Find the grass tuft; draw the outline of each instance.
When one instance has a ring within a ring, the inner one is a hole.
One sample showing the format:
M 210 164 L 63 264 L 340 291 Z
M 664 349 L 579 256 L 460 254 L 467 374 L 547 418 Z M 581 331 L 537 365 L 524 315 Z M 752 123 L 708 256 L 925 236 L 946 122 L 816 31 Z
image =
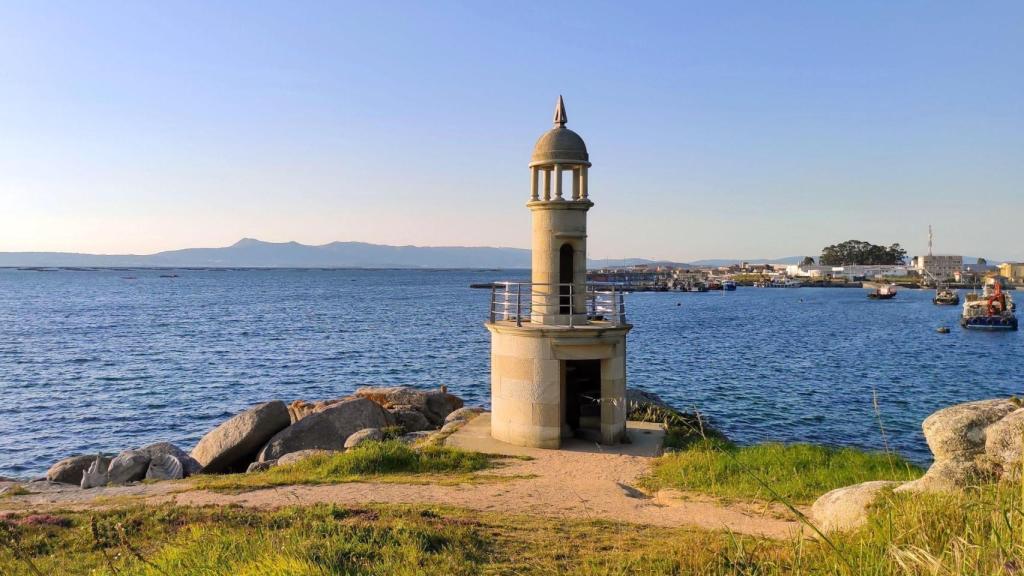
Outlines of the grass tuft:
M 719 440 L 710 439 L 697 442 L 684 450 L 666 454 L 655 463 L 651 475 L 642 482 L 648 490 L 671 488 L 733 498 L 771 500 L 780 498 L 798 504 L 810 503 L 819 496 L 833 489 L 872 480 L 911 480 L 921 476 L 922 470 L 895 455 L 866 452 L 849 448 L 835 448 L 815 445 L 770 443 L 741 447 L 732 446 Z M 777 497 L 767 493 L 756 475 L 777 492 Z
M 200 489 L 221 490 L 248 490 L 283 485 L 340 483 L 371 480 L 392 480 L 410 482 L 436 481 L 438 476 L 451 480 L 472 481 L 475 473 L 491 467 L 493 458 L 483 454 L 446 447 L 434 446 L 411 447 L 396 439 L 380 442 L 367 442 L 342 453 L 316 455 L 286 466 L 278 466 L 262 472 L 213 476 L 201 475 L 191 479 L 193 486 Z

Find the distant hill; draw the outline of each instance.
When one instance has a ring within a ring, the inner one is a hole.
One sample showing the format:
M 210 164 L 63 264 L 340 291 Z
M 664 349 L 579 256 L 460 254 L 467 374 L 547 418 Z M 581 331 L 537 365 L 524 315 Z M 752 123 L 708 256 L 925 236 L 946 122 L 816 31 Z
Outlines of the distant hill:
M 530 251 L 525 249 L 485 247 L 438 247 L 394 246 L 355 242 L 334 242 L 322 245 L 306 245 L 295 242 L 273 243 L 246 238 L 228 247 L 216 248 L 195 248 L 167 251 L 149 255 L 103 255 L 51 252 L 0 253 L 0 266 L 13 267 L 255 267 L 280 268 L 529 268 L 531 264 Z
M 146 255 L 103 255 L 61 252 L 0 252 L 0 267 L 203 267 L 226 268 L 237 267 L 268 268 L 516 268 L 527 269 L 531 267 L 531 254 L 529 249 L 502 247 L 445 247 L 397 246 L 357 242 L 336 242 L 320 245 L 307 245 L 294 242 L 275 243 L 246 238 L 230 246 L 217 248 L 194 248 L 175 250 Z M 658 266 L 697 267 L 728 265 L 741 262 L 779 264 L 800 262 L 802 256 L 772 259 L 709 259 L 688 263 L 637 258 L 587 260 L 589 268 L 622 267 L 639 265 Z

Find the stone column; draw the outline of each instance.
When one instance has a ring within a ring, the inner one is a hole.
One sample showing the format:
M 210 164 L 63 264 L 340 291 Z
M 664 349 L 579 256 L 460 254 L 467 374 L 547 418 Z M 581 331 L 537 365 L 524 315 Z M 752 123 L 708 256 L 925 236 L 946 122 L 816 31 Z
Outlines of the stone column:
M 585 200 L 588 199 L 588 166 L 581 166 L 579 175 L 581 199 Z
M 554 186 L 554 200 L 558 201 L 563 200 L 562 195 L 562 170 L 560 165 L 556 164 L 553 168 Z
M 547 201 L 551 200 L 551 170 L 544 170 L 544 200 Z
M 578 166 L 572 170 L 573 185 L 572 188 L 572 200 L 581 200 L 581 176 L 583 168 L 582 166 Z
M 531 170 L 531 195 L 530 200 L 535 201 L 539 200 L 538 187 L 538 176 L 539 178 L 538 169 L 534 166 Z

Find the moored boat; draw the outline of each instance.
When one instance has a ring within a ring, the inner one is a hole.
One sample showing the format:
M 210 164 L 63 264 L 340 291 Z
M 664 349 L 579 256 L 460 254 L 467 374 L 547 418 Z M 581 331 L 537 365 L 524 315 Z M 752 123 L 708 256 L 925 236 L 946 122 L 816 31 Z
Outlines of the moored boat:
M 968 294 L 964 302 L 961 320 L 961 326 L 966 329 L 998 331 L 1018 330 L 1018 322 L 1015 316 L 1015 305 L 1011 295 L 1003 291 L 1001 282 L 994 278 L 988 278 L 981 294 Z
M 723 290 L 728 291 L 735 291 L 737 286 L 735 281 L 731 280 L 726 280 L 722 282 L 722 286 Z
M 941 287 L 936 290 L 935 296 L 933 298 L 933 304 L 938 305 L 957 305 L 960 301 L 959 295 L 955 290 L 945 287 Z
M 896 289 L 894 285 L 890 284 L 884 284 L 875 289 L 874 292 L 868 294 L 869 299 L 885 300 L 892 299 L 896 296 Z

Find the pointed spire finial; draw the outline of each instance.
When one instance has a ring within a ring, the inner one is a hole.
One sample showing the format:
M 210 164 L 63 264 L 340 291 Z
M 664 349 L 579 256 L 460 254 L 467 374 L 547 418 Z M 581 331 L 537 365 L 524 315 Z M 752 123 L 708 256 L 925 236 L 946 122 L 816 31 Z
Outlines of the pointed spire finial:
M 554 115 L 554 124 L 557 126 L 564 126 L 567 122 L 567 116 L 565 110 L 563 99 L 561 95 L 559 95 Z

